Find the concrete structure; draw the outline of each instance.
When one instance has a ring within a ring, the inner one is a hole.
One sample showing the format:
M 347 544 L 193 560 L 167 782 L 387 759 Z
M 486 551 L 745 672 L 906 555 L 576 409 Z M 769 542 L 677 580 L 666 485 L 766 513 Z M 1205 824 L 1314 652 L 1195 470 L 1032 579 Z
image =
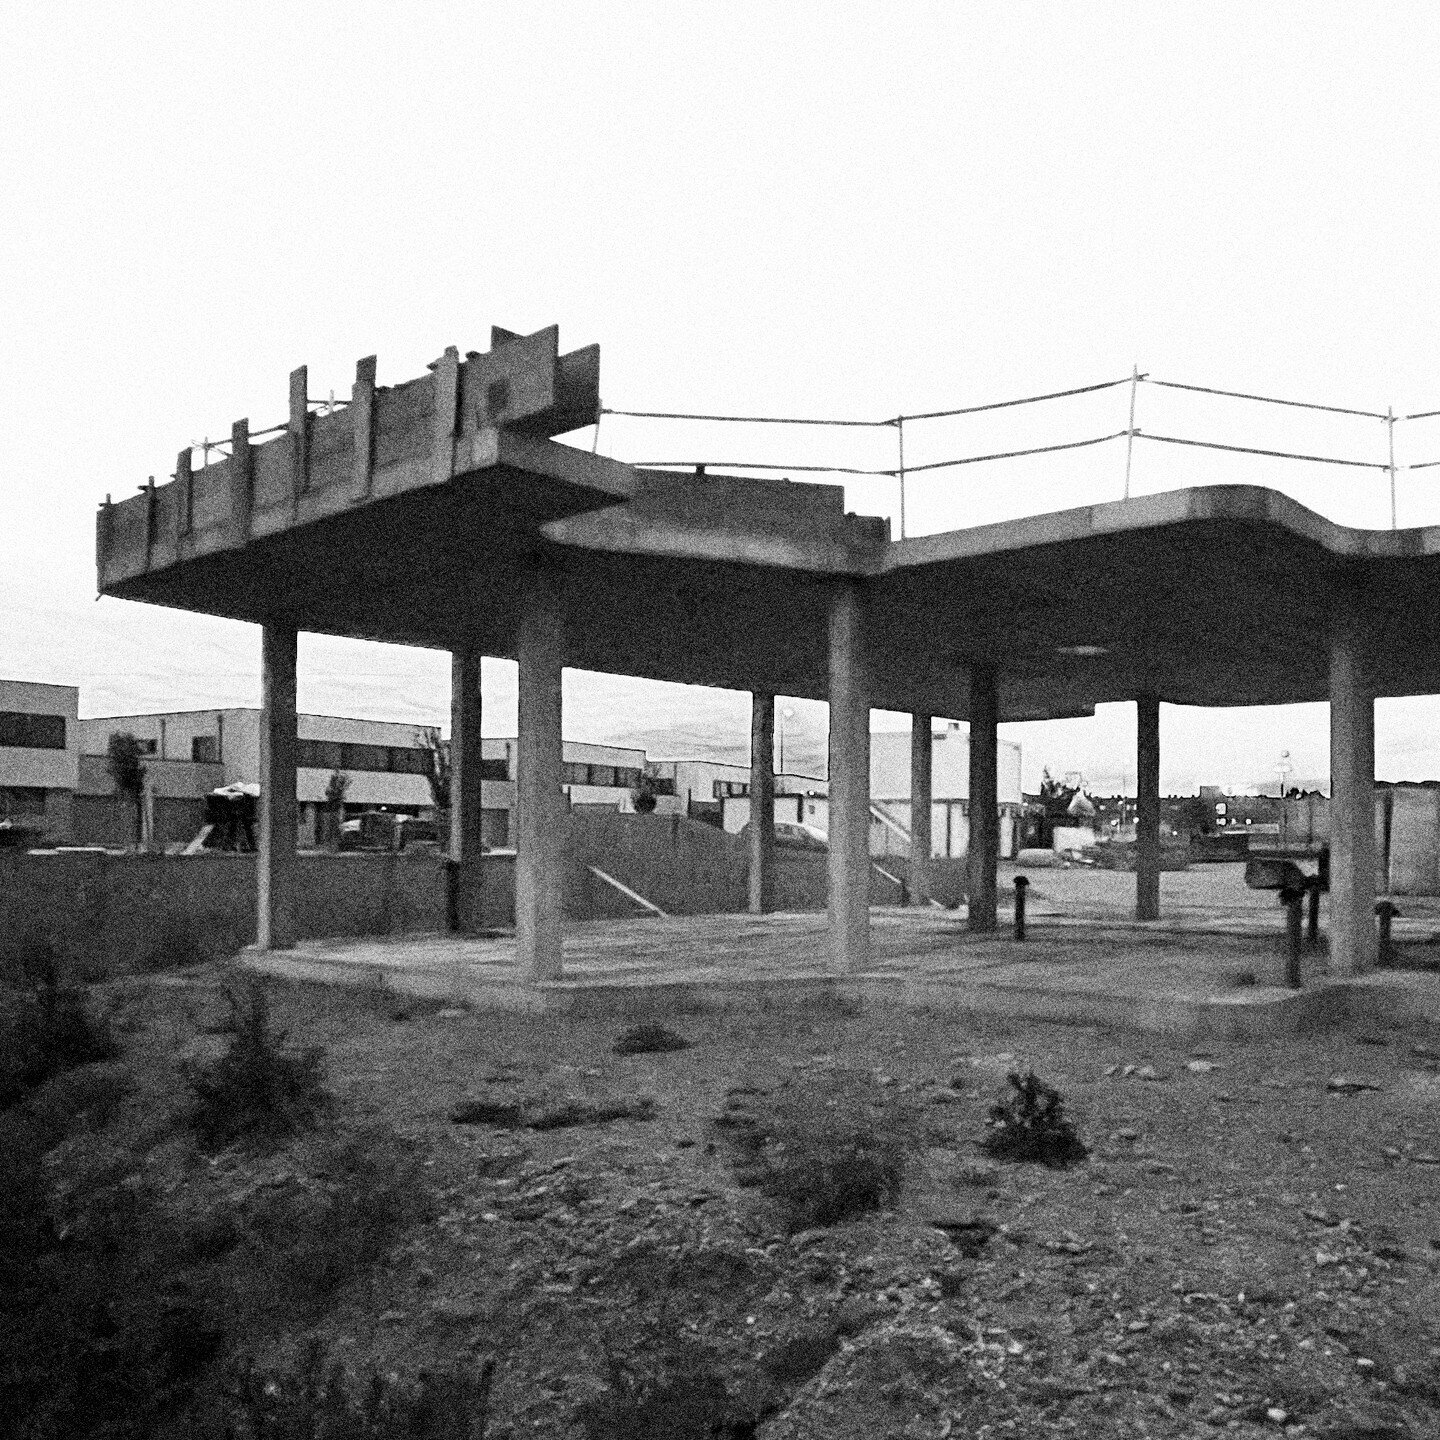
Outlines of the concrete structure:
M 748 822 L 753 773 L 751 766 L 705 759 L 648 759 L 644 769 L 658 787 L 656 813 L 681 815 L 720 824 L 734 834 Z M 827 783 L 823 778 L 795 773 L 774 772 L 772 777 L 777 819 L 806 820 L 802 807 L 793 802 L 826 797 Z M 823 808 L 811 811 L 811 816 L 824 813 Z
M 79 778 L 78 690 L 74 687 L 13 680 L 0 680 L 0 823 L 37 833 L 47 843 L 68 843 L 72 837 L 72 796 Z
M 995 725 L 1001 721 L 1089 714 L 1100 701 L 1140 700 L 1144 770 L 1154 771 L 1152 716 L 1161 702 L 1230 706 L 1332 699 L 1334 964 L 1346 972 L 1371 964 L 1375 874 L 1370 796 L 1374 696 L 1440 692 L 1440 633 L 1431 620 L 1440 583 L 1440 529 L 1366 533 L 1331 523 L 1277 493 L 1244 486 L 1192 489 L 893 543 L 884 521 L 845 514 L 841 488 L 643 471 L 552 440 L 598 414 L 598 348 L 561 356 L 555 329 L 527 337 L 495 330 L 489 353 L 446 351 L 426 375 L 390 389 L 376 387 L 373 356 L 360 363 L 350 405 L 338 414 L 310 413 L 303 368 L 290 379 L 290 415 L 280 438 L 252 445 L 247 420 L 233 425 L 229 456 L 197 472 L 184 449 L 171 482 L 102 508 L 97 527 L 98 582 L 103 593 L 241 618 L 266 627 L 272 779 L 289 793 L 290 635 L 298 628 L 518 658 L 520 669 L 517 892 L 520 970 L 537 979 L 560 970 L 560 898 L 549 890 L 561 782 L 560 675 L 566 666 L 830 701 L 829 940 L 835 970 L 850 973 L 868 964 L 869 708 L 970 720 L 972 816 L 987 817 L 987 834 L 971 838 L 971 927 L 994 922 Z M 264 819 L 275 863 L 294 839 L 283 808 Z M 1147 872 L 1137 876 L 1137 912 L 1150 909 Z M 1084 573 L 1084 588 L 1055 583 Z
M 110 734 L 133 733 L 147 750 L 147 777 L 157 808 L 156 836 L 160 841 L 190 839 L 203 821 L 204 797 L 220 785 L 259 782 L 262 710 L 254 708 L 231 708 L 85 718 L 76 722 L 80 748 L 76 835 L 94 843 L 128 844 L 127 819 L 117 827 L 112 821 L 114 788 L 104 763 Z M 428 753 L 413 724 L 301 713 L 297 718 L 296 787 L 298 844 L 308 848 L 324 840 L 327 785 L 338 770 L 348 779 L 343 809 L 347 816 L 375 810 L 429 817 L 434 815 Z M 572 806 L 596 805 L 628 810 L 645 761 L 643 750 L 566 741 L 563 789 Z M 467 811 L 476 825 L 474 843 L 503 848 L 512 843 L 516 740 L 492 737 L 481 742 L 481 760 L 459 784 L 478 785 Z
M 894 824 L 888 825 L 877 819 L 871 828 L 872 854 L 911 854 L 916 811 L 910 802 L 917 775 L 929 775 L 930 794 L 928 855 L 932 858 L 960 857 L 968 854 L 970 773 L 968 735 L 957 722 L 932 722 L 925 716 L 913 732 L 874 732 L 871 737 L 870 796 L 873 806 Z M 1021 786 L 1021 747 L 1012 741 L 999 740 L 996 749 L 997 844 L 999 859 L 1014 857 L 1025 803 Z M 916 737 L 921 740 L 921 770 L 916 772 Z

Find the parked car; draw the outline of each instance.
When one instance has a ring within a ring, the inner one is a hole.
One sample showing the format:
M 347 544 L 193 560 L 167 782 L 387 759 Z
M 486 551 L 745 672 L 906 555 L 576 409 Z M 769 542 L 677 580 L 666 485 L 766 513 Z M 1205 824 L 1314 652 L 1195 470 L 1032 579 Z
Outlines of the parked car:
M 775 824 L 775 842 L 778 847 L 815 852 L 828 852 L 828 837 L 826 832 L 804 823 L 778 820 Z M 738 832 L 740 840 L 748 842 L 749 822 Z
M 339 847 L 342 851 L 400 851 L 412 846 L 438 846 L 441 840 L 435 822 L 407 815 L 378 811 L 366 813 L 341 823 Z

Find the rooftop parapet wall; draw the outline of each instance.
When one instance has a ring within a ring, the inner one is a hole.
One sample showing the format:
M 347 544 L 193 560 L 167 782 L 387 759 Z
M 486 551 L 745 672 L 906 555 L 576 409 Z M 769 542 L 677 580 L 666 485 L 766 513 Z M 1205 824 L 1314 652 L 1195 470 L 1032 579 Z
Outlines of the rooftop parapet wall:
M 557 326 L 525 338 L 496 329 L 490 353 L 468 352 L 463 362 L 451 346 L 424 377 L 389 388 L 377 386 L 375 357 L 360 360 L 350 401 L 332 413 L 313 413 L 307 394 L 308 372 L 302 366 L 290 376 L 290 414 L 276 437 L 257 444 L 246 419 L 232 426 L 229 456 L 194 470 L 190 446 L 179 453 L 173 483 L 146 486 L 138 496 L 102 506 L 97 525 L 97 570 L 101 592 L 137 577 L 370 503 L 439 484 L 471 472 L 507 464 L 531 469 L 578 492 L 559 514 L 625 499 L 634 485 L 627 466 L 546 443 L 550 437 L 593 422 L 598 414 L 599 346 L 559 355 Z

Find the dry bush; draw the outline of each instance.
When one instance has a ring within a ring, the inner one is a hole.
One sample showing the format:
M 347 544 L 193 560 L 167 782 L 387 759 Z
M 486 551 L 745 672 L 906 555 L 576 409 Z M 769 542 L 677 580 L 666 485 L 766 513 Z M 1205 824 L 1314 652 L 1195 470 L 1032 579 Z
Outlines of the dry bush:
M 206 1150 L 218 1150 L 232 1143 L 276 1143 L 314 1125 L 331 1103 L 323 1078 L 323 1051 L 319 1046 L 291 1052 L 284 1049 L 284 1035 L 271 1032 L 265 986 L 253 981 L 243 999 L 232 992 L 229 997 L 233 1018 L 233 1037 L 226 1053 L 209 1064 L 190 1067 L 185 1075 L 196 1100 L 189 1121 L 200 1143 Z
M 1023 1078 L 1013 1071 L 1006 1077 L 1010 1090 L 991 1108 L 988 1124 L 992 1127 L 980 1147 L 995 1159 L 1016 1162 L 1030 1162 L 1061 1169 L 1083 1161 L 1089 1150 L 1080 1140 L 1071 1121 L 1064 1114 L 1064 1100 L 1059 1092 L 1030 1071 Z

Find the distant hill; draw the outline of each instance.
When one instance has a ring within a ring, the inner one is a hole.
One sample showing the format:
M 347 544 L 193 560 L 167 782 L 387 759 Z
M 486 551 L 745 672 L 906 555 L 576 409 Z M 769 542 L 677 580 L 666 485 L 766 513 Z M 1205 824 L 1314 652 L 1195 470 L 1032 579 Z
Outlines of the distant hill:
M 749 728 L 724 721 L 699 718 L 695 722 L 623 731 L 605 737 L 606 743 L 643 749 L 650 759 L 706 759 L 742 766 L 749 765 Z M 797 715 L 785 724 L 784 767 L 788 773 L 824 777 L 827 772 L 827 735 L 809 716 Z M 777 766 L 779 761 L 777 737 Z

